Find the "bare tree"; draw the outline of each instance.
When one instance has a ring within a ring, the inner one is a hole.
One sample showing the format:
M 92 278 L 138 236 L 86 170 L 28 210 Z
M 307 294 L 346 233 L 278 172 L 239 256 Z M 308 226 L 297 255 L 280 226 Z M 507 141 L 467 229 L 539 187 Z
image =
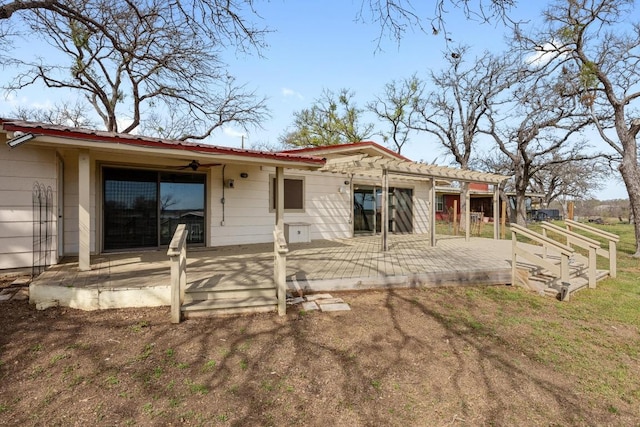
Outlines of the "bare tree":
M 338 94 L 326 89 L 310 108 L 299 111 L 294 114 L 293 130 L 287 132 L 281 136 L 280 141 L 283 145 L 293 147 L 304 147 L 341 144 L 361 141 L 370 138 L 373 133 L 374 125 L 369 123 L 364 124 L 360 122 L 364 111 L 355 104 L 354 99 L 355 93 L 343 88 Z
M 519 77 L 511 59 L 506 56 L 499 57 L 486 53 L 473 60 L 467 59 L 469 48 L 462 46 L 444 55 L 450 65 L 443 71 L 430 73 L 434 89 L 415 106 L 421 118 L 410 125 L 414 130 L 426 132 L 434 136 L 450 157 L 463 169 L 469 168 L 474 146 L 479 135 L 481 122 L 493 104 L 498 102 L 499 95 Z M 461 209 L 465 210 L 468 188 L 468 184 L 464 183 L 461 189 Z M 461 220 L 461 227 L 466 226 Z
M 35 34 L 64 54 L 67 59 L 62 64 L 53 64 L 40 59 L 34 61 L 4 58 L 23 70 L 7 88 L 15 91 L 41 80 L 47 87 L 70 89 L 83 93 L 109 131 L 130 132 L 140 125 L 148 108 L 171 110 L 174 114 L 189 118 L 190 127 L 178 139 L 204 139 L 223 124 L 232 123 L 246 128 L 257 126 L 268 116 L 265 101 L 235 82 L 226 72 L 225 64 L 221 62 L 219 53 L 223 47 L 234 45 L 241 49 L 260 48 L 263 31 L 249 26 L 238 14 L 242 4 L 251 5 L 251 1 L 238 3 L 219 0 L 202 0 L 170 2 L 159 0 L 138 4 L 130 1 L 77 0 L 70 2 L 13 2 L 4 6 L 5 14 L 11 17 L 10 6 L 23 6 L 23 23 Z
M 388 126 L 388 130 L 381 133 L 385 143 L 391 143 L 393 150 L 400 154 L 405 144 L 409 141 L 410 134 L 416 122 L 420 117 L 417 107 L 422 101 L 425 84 L 415 75 L 400 81 L 393 81 L 385 85 L 384 95 L 380 96 L 376 96 L 374 101 L 367 103 L 366 108 L 377 116 L 382 122 Z
M 77 127 L 91 128 L 95 127 L 95 123 L 90 119 L 90 107 L 80 102 L 63 102 L 56 104 L 50 108 L 31 108 L 19 106 L 9 115 L 13 118 L 24 120 L 40 122 L 66 126 Z
M 415 30 L 436 35 L 442 34 L 448 42 L 451 36 L 447 29 L 446 23 L 448 14 L 453 10 L 460 11 L 467 20 L 474 20 L 482 23 L 501 22 L 515 25 L 509 17 L 509 13 L 516 4 L 517 0 L 434 0 L 432 13 L 423 15 L 414 6 L 411 0 L 362 0 L 360 10 L 357 16 L 357 20 L 364 22 L 372 21 L 379 26 L 378 50 L 382 39 L 388 36 L 400 42 L 407 30 Z
M 603 187 L 603 179 L 609 170 L 599 159 L 581 155 L 566 158 L 562 158 L 560 153 L 552 153 L 549 159 L 540 159 L 530 180 L 530 191 L 543 195 L 543 205 L 547 207 L 554 201 L 558 201 L 562 207 L 565 218 L 568 200 L 580 200 L 593 197 L 593 193 Z
M 638 10 L 633 0 L 572 0 L 553 2 L 545 12 L 546 26 L 529 36 L 520 31 L 518 40 L 523 48 L 537 52 L 547 66 L 561 69 L 567 81 L 566 88 L 579 96 L 583 107 L 589 110 L 600 136 L 620 159 L 619 168 L 628 193 L 633 217 L 640 218 L 640 166 L 638 162 L 637 136 L 640 131 L 640 69 L 638 65 L 640 58 L 640 22 L 631 22 L 630 17 L 638 17 Z M 636 251 L 633 257 L 640 257 L 640 225 L 636 220 L 635 225 Z
M 566 96 L 554 77 L 533 76 L 513 87 L 509 97 L 514 101 L 508 114 L 501 114 L 494 107 L 487 111 L 488 126 L 480 131 L 492 137 L 500 151 L 509 159 L 514 178 L 513 185 L 516 197 L 516 222 L 521 225 L 526 225 L 526 193 L 529 188 L 532 177 L 539 171 L 554 164 L 561 164 L 571 161 L 579 161 L 594 158 L 598 155 L 584 155 L 588 147 L 584 141 L 575 137 L 591 122 L 589 117 L 582 113 L 578 107 L 576 98 Z

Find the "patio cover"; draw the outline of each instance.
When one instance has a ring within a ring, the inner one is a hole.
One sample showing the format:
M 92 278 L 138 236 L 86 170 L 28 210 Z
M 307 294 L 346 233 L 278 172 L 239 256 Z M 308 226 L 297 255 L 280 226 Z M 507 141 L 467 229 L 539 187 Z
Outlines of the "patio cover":
M 510 178 L 509 176 L 413 162 L 408 160 L 390 158 L 379 156 L 370 156 L 363 153 L 339 158 L 327 159 L 325 165 L 318 170 L 325 172 L 346 174 L 352 176 L 362 176 L 380 178 L 384 201 L 388 199 L 389 177 L 390 175 L 397 179 L 412 181 L 430 182 L 429 197 L 431 207 L 429 232 L 431 244 L 435 246 L 435 180 L 453 180 L 461 182 L 472 182 L 492 184 L 494 188 L 494 239 L 498 236 L 499 209 L 498 205 L 499 197 L 498 192 L 500 184 Z M 384 251 L 388 250 L 388 203 L 384 203 L 382 207 L 383 224 L 382 237 L 382 247 Z M 465 216 L 466 224 L 470 224 L 470 203 L 467 199 Z M 466 226 L 466 240 L 470 239 L 470 227 Z

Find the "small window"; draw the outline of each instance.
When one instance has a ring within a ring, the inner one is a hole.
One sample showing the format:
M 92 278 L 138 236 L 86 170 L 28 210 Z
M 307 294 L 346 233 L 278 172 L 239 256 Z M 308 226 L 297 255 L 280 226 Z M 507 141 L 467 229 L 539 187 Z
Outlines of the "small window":
M 444 195 L 440 194 L 438 195 L 436 195 L 436 212 L 443 212 L 444 210 Z
M 289 177 L 284 179 L 284 206 L 285 212 L 304 212 L 304 178 L 293 178 Z M 276 207 L 276 178 L 271 176 L 270 195 L 270 211 L 275 211 Z

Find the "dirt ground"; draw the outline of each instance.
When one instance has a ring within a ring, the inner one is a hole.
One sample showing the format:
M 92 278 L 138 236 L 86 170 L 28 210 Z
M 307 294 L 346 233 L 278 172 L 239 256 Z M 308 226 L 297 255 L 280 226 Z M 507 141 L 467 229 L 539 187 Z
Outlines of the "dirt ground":
M 0 302 L 0 425 L 143 425 L 230 425 L 237 426 L 300 425 L 335 426 L 562 425 L 637 425 L 640 415 L 638 383 L 631 384 L 625 400 L 604 385 L 589 383 L 589 374 L 568 373 L 545 357 L 545 345 L 531 345 L 532 322 L 517 322 L 517 317 L 544 320 L 559 302 L 535 296 L 518 301 L 520 290 L 504 287 L 500 290 L 451 288 L 339 294 L 351 307 L 352 311 L 331 313 L 301 311 L 299 307 L 290 308 L 284 318 L 273 313 L 189 320 L 175 326 L 169 323 L 169 308 L 105 310 L 90 313 L 61 307 L 37 311 L 25 301 Z M 618 340 L 637 344 L 637 332 L 602 323 L 603 341 Z M 559 329 L 584 328 L 585 322 L 560 318 Z M 631 373 L 640 371 L 638 358 L 625 360 Z M 599 357 L 597 363 L 618 365 L 621 361 Z

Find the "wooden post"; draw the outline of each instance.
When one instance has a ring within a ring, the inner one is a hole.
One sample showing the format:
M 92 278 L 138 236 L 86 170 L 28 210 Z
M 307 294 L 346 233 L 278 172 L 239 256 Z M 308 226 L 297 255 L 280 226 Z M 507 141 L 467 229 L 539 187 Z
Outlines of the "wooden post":
M 453 199 L 453 234 L 457 236 L 458 234 L 458 200 Z
M 186 266 L 187 262 L 186 247 L 186 240 L 188 233 L 185 224 L 179 224 L 177 227 L 169 246 L 167 254 L 170 258 L 170 265 L 171 277 L 170 281 L 171 287 L 171 323 L 180 323 L 181 317 L 181 307 L 184 303 L 184 299 L 186 286 Z
M 575 202 L 571 201 L 569 202 L 568 203 L 567 213 L 568 215 L 568 219 L 573 220 L 574 220 L 574 203 Z
M 615 241 L 609 239 L 609 274 L 611 278 L 616 278 L 617 276 L 617 245 Z
M 501 202 L 501 218 L 500 222 L 501 230 L 501 239 L 505 240 L 506 226 L 507 206 L 506 201 Z
M 382 251 L 388 251 L 388 243 L 389 221 L 388 215 L 389 215 L 388 205 L 389 203 L 389 190 L 388 171 L 385 167 L 382 171 L 382 196 L 381 200 L 382 206 L 381 213 L 382 229 Z
M 90 160 L 90 153 L 86 150 L 81 150 L 78 157 L 78 236 L 79 240 L 78 255 L 78 267 L 80 271 L 87 271 L 91 270 L 90 260 L 91 246 L 91 226 L 90 203 L 90 184 L 91 180 L 90 171 L 91 167 Z
M 467 189 L 465 199 L 466 204 L 465 209 L 465 241 L 469 242 L 470 238 L 471 222 L 471 218 L 470 211 L 471 213 L 470 202 L 470 192 L 468 188 L 468 183 L 464 184 L 467 185 Z
M 274 280 L 276 288 L 278 303 L 278 314 L 282 316 L 286 315 L 286 255 L 288 252 L 288 248 L 283 231 L 276 226 L 274 230 Z
M 493 237 L 496 241 L 499 237 L 499 210 L 500 206 L 499 201 L 499 184 L 494 184 L 493 207 L 493 220 L 494 230 Z
M 436 245 L 436 189 L 435 178 L 432 177 L 430 181 L 429 197 L 430 205 L 430 217 L 429 221 L 430 225 L 430 244 L 432 247 Z
M 276 203 L 276 215 L 275 222 L 278 229 L 284 232 L 284 167 L 276 167 L 276 181 L 275 185 Z

